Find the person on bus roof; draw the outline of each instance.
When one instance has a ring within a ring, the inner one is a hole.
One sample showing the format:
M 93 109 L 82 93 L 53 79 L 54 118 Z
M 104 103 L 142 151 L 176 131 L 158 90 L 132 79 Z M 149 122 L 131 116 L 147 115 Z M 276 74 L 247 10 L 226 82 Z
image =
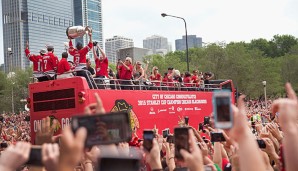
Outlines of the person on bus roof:
M 103 89 L 105 88 L 105 78 L 109 78 L 108 75 L 108 59 L 103 51 L 98 44 L 98 42 L 94 42 L 93 45 L 94 45 L 93 52 L 94 57 L 96 66 L 95 67 L 96 73 L 96 77 L 98 82 L 96 83 L 99 83 L 98 88 Z M 101 55 L 99 53 L 100 51 Z
M 59 62 L 58 64 L 57 75 L 57 79 L 69 78 L 73 77 L 73 73 L 72 75 L 73 70 L 71 70 L 71 68 L 67 60 L 68 56 L 68 53 L 67 52 L 63 52 L 62 54 L 62 58 Z
M 41 54 L 37 55 L 31 54 L 29 48 L 29 44 L 27 40 L 25 52 L 26 56 L 28 59 L 29 60 L 33 63 L 33 76 L 38 79 L 39 82 L 45 81 L 42 79 L 44 75 L 42 73 L 42 59 L 45 54 L 46 54 L 46 50 L 42 49 L 39 53 Z
M 133 89 L 131 80 L 132 76 L 133 68 L 132 62 L 132 58 L 128 57 L 126 57 L 125 62 L 124 62 L 120 60 L 119 60 L 117 64 L 117 68 L 119 75 L 120 80 L 121 78 L 121 84 L 125 86 L 122 86 L 122 89 Z
M 87 46 L 83 47 L 82 43 L 78 42 L 76 46 L 76 48 L 74 48 L 70 37 L 69 38 L 69 51 L 68 49 L 69 54 L 73 56 L 74 57 L 74 61 L 75 67 L 76 75 L 79 76 L 85 77 L 89 86 L 89 88 L 93 89 L 97 89 L 97 86 L 94 80 L 90 75 L 89 71 L 87 70 L 86 61 L 86 56 L 93 46 L 92 39 L 92 33 L 90 32 L 88 32 L 89 38 L 89 42 Z
M 54 55 L 54 46 L 50 45 L 47 45 L 47 50 L 49 52 L 45 54 L 42 59 L 43 71 L 45 75 L 45 79 L 46 78 L 49 80 L 53 80 L 55 77 L 56 72 L 58 63 L 58 57 Z

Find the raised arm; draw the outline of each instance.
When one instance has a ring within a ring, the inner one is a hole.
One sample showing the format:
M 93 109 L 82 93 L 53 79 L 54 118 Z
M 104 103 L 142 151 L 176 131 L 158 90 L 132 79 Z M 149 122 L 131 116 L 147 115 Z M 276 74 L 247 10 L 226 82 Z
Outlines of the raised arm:
M 69 39 L 69 47 L 68 51 L 70 55 L 74 56 L 75 54 L 75 47 L 74 49 L 72 41 L 73 40 Z

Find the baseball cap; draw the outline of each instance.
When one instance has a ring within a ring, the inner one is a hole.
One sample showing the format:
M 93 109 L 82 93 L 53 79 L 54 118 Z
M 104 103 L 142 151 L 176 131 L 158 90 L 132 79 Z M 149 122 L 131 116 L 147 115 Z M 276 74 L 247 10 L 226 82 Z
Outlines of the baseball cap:
M 46 54 L 46 50 L 45 49 L 41 49 L 39 53 L 44 54 Z

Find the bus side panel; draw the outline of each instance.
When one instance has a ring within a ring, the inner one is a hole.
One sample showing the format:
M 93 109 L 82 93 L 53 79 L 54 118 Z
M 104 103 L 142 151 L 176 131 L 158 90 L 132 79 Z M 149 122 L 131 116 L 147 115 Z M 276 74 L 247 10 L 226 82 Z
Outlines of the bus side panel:
M 138 127 L 137 132 L 138 136 L 142 135 L 142 129 L 151 129 L 155 126 L 160 129 L 159 131 L 160 135 L 163 128 L 170 128 L 172 133 L 175 126 L 179 126 L 178 122 L 185 116 L 189 116 L 189 124 L 197 129 L 199 123 L 203 121 L 204 116 L 209 116 L 212 112 L 212 92 L 205 92 L 161 91 L 144 91 L 140 90 L 136 91 L 118 90 L 89 90 L 89 102 L 95 102 L 95 97 L 90 95 L 97 92 L 101 98 L 104 106 L 107 112 L 112 111 L 130 110 L 131 119 L 132 127 Z
M 37 126 L 41 123 L 42 119 L 48 116 L 57 119 L 58 125 L 56 128 L 55 135 L 59 134 L 64 127 L 69 125 L 71 116 L 79 113 L 83 113 L 86 102 L 80 102 L 78 95 L 80 91 L 84 91 L 88 88 L 88 84 L 86 83 L 85 78 L 79 77 L 74 77 L 74 78 L 59 80 L 48 81 L 37 83 L 29 84 L 29 89 L 31 102 L 30 107 L 31 142 L 34 144 L 35 139 L 35 135 L 37 131 Z

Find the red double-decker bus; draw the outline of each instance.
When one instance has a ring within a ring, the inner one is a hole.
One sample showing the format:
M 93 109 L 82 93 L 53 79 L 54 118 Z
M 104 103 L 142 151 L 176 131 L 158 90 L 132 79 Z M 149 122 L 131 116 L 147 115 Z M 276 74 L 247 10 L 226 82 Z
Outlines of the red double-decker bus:
M 218 89 L 227 89 L 231 91 L 233 104 L 235 100 L 235 89 L 232 80 L 213 80 L 209 86 L 205 85 L 205 88 L 185 89 L 176 88 L 168 90 L 163 88 L 160 90 L 139 90 L 122 90 L 107 88 L 110 87 L 105 85 L 106 89 L 89 89 L 86 79 L 82 77 L 75 77 L 64 79 L 33 83 L 29 84 L 29 88 L 30 96 L 28 100 L 28 106 L 30 109 L 31 121 L 31 138 L 33 141 L 37 130 L 37 124 L 45 117 L 49 116 L 57 119 L 59 123 L 58 132 L 70 124 L 72 115 L 83 114 L 85 106 L 96 101 L 93 93 L 98 93 L 102 100 L 105 108 L 107 112 L 112 111 L 123 111 L 127 110 L 130 114 L 132 128 L 137 128 L 137 134 L 141 135 L 143 129 L 149 129 L 155 126 L 160 129 L 172 128 L 178 125 L 179 120 L 185 116 L 189 117 L 189 124 L 195 127 L 203 120 L 204 116 L 209 116 L 212 112 L 212 98 L 213 90 Z

